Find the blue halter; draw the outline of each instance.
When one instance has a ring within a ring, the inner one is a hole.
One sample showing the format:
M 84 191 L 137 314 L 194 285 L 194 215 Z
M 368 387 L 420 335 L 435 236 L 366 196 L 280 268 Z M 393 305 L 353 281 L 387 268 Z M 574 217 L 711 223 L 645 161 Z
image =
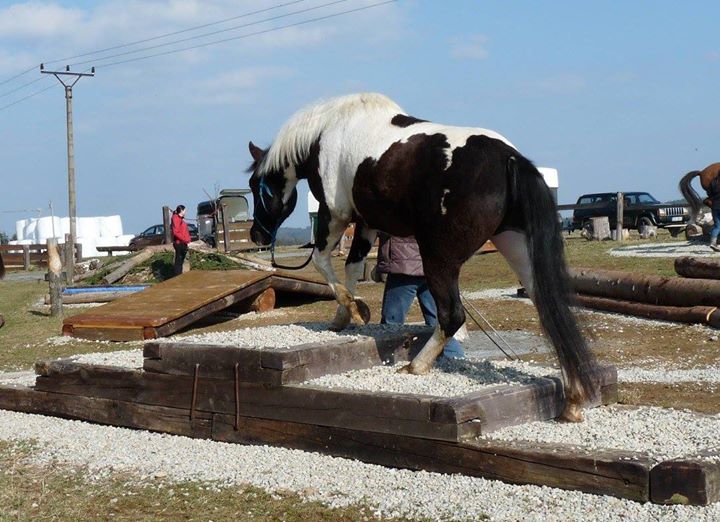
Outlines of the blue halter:
M 260 177 L 259 188 L 259 197 L 261 206 L 269 217 L 270 212 L 265 202 L 264 194 L 268 194 L 271 198 L 274 196 L 272 191 L 269 186 L 265 182 L 264 177 Z M 265 232 L 271 237 L 271 242 L 274 247 L 276 236 L 279 226 L 276 226 L 272 232 L 265 226 L 261 222 L 257 221 L 257 225 Z
M 280 224 L 278 223 L 272 232 L 259 221 L 254 222 L 271 237 L 271 245 L 270 249 L 271 257 L 271 265 L 276 268 L 291 270 L 296 270 L 301 269 L 308 265 L 311 260 L 314 249 L 314 247 L 307 259 L 302 265 L 296 266 L 292 266 L 282 265 L 276 262 L 274 253 L 275 247 L 276 237 Z M 268 194 L 272 198 L 274 195 L 271 189 L 265 182 L 264 177 L 260 177 L 259 186 L 259 194 L 260 204 L 268 216 L 271 214 L 265 202 L 264 194 Z

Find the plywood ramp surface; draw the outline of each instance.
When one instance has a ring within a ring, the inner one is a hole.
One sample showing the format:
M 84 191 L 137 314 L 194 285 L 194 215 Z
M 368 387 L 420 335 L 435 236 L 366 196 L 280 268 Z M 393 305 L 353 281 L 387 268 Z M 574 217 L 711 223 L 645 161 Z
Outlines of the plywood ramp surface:
M 273 279 L 283 290 L 301 292 L 309 288 L 310 294 L 325 297 L 331 295 L 330 289 L 318 278 L 303 277 L 284 272 L 275 273 L 247 270 L 230 271 L 191 271 L 146 289 L 121 298 L 83 313 L 66 318 L 63 325 L 63 334 L 78 337 L 121 341 L 153 338 L 168 335 L 202 318 L 262 292 L 271 286 Z

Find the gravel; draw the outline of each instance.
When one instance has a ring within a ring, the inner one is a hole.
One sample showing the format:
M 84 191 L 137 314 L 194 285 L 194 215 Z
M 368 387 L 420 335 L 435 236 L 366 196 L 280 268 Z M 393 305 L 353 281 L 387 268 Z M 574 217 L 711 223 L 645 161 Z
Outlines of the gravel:
M 720 432 L 720 415 L 702 415 L 693 412 L 654 407 L 631 408 L 620 406 L 612 406 L 585 410 L 586 421 L 582 423 L 535 422 L 504 428 L 484 436 L 484 438 L 509 441 L 516 440 L 570 444 L 591 450 L 608 449 L 620 449 L 647 453 L 654 463 L 680 457 L 696 456 L 700 458 L 699 454 L 707 450 L 720 451 L 718 436 Z
M 482 390 L 490 389 L 503 385 L 517 385 L 529 383 L 537 377 L 556 373 L 556 370 L 521 362 L 476 360 L 469 358 L 464 360 L 444 360 L 438 363 L 428 375 L 422 376 L 398 373 L 397 370 L 408 363 L 399 363 L 393 366 L 380 366 L 367 369 L 349 371 L 342 374 L 324 376 L 305 382 L 306 385 L 357 390 L 388 392 L 443 397 L 459 396 Z
M 307 498 L 337 507 L 358 503 L 371 504 L 377 516 L 402 516 L 440 520 L 476 520 L 484 516 L 497 521 L 523 520 L 536 521 L 589 519 L 601 521 L 616 520 L 647 521 L 653 520 L 710 521 L 720 519 L 720 503 L 708 507 L 660 506 L 537 486 L 518 486 L 472 477 L 391 469 L 347 459 L 335 458 L 307 452 L 262 446 L 245 446 L 173 436 L 19 413 L 0 411 L 0 440 L 34 440 L 38 445 L 31 458 L 37 464 L 53 466 L 62 465 L 83 468 L 91 480 L 101 479 L 117 472 L 131 474 L 139 482 L 178 482 L 187 480 L 206 482 L 213 488 L 249 484 L 271 491 L 291 490 Z

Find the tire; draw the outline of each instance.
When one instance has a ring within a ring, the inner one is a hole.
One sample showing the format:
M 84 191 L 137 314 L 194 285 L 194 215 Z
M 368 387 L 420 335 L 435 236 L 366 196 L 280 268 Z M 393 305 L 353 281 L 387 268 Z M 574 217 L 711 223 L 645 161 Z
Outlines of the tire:
M 637 226 L 638 232 L 641 226 L 655 226 L 651 218 L 650 218 L 646 216 L 643 216 L 638 219 Z

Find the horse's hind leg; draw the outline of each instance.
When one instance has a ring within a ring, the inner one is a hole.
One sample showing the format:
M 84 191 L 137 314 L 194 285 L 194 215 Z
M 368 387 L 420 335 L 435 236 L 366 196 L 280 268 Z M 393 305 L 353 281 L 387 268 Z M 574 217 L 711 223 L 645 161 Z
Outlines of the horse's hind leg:
M 506 260 L 526 290 L 531 299 L 533 299 L 534 293 L 534 284 L 533 280 L 532 267 L 527 246 L 527 240 L 525 234 L 521 232 L 508 230 L 494 236 L 491 239 L 493 243 Z

